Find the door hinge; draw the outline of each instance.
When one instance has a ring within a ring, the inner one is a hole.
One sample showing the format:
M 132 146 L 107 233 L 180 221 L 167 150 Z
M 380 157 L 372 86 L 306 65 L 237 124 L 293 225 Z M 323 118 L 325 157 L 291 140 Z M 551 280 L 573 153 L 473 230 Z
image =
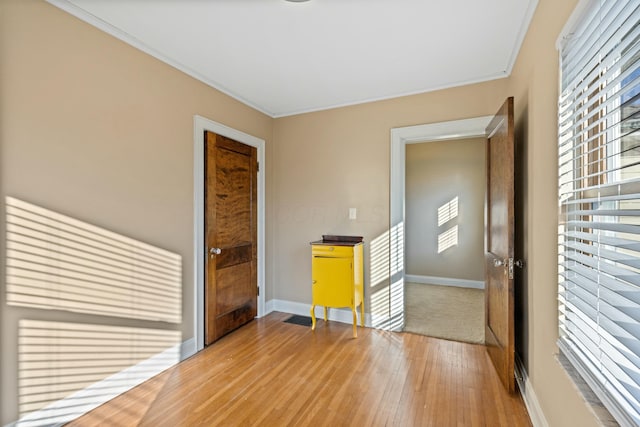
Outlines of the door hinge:
M 257 296 L 261 295 L 260 294 L 260 288 L 261 287 L 257 286 Z
M 256 170 L 258 173 L 260 169 L 260 165 L 259 162 L 257 162 Z

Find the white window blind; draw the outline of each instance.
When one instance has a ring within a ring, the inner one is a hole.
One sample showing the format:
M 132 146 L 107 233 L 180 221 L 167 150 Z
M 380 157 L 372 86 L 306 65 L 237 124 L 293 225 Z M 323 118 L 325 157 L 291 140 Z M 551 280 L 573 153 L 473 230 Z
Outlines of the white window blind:
M 595 0 L 588 3 L 560 47 L 561 77 L 561 92 L 559 102 L 559 311 L 559 347 L 621 425 L 640 425 L 640 5 L 638 1 Z

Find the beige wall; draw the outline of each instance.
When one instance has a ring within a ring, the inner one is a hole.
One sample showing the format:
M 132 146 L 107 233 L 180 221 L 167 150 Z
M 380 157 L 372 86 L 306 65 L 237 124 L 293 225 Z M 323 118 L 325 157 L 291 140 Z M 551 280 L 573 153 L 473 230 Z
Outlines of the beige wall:
M 484 281 L 484 201 L 486 180 L 485 151 L 485 139 L 462 139 L 464 140 L 436 141 L 407 145 L 405 157 L 405 233 L 405 274 Z M 457 197 L 458 216 L 439 226 L 438 209 Z M 450 248 L 439 252 L 438 247 L 438 236 L 457 225 L 458 229 L 456 244 Z
M 310 256 L 308 242 L 328 233 L 361 234 L 369 244 L 389 229 L 389 133 L 391 128 L 481 116 L 494 113 L 508 95 L 515 95 L 518 144 L 518 222 L 519 252 L 529 263 L 520 280 L 518 347 L 550 426 L 587 426 L 597 424 L 555 359 L 557 332 L 556 237 L 556 171 L 557 53 L 553 43 L 577 0 L 541 0 L 511 78 L 401 98 L 272 120 L 43 2 L 31 0 L 1 0 L 0 5 L 0 195 L 11 195 L 182 255 L 183 263 L 183 324 L 179 326 L 184 339 L 192 337 L 192 236 L 193 114 L 198 114 L 267 140 L 267 301 L 274 298 L 307 304 L 310 300 Z M 11 421 L 14 412 L 16 323 L 19 318 L 43 319 L 41 312 L 8 308 L 2 303 L 2 407 L 1 422 Z M 358 220 L 348 220 L 348 207 L 358 207 Z M 371 270 L 367 245 L 367 285 Z M 51 312 L 46 316 L 60 321 L 60 313 Z M 101 320 L 78 315 L 78 321 Z M 0 234 L 4 236 L 4 221 L 0 222 Z
M 193 116 L 197 114 L 266 140 L 267 158 L 271 157 L 272 119 L 230 98 L 42 1 L 28 0 L 1 0 L 0 6 L 0 178 L 3 210 L 5 196 L 12 196 L 178 254 L 182 257 L 182 323 L 174 327 L 180 330 L 183 341 L 193 337 Z M 15 419 L 15 393 L 17 321 L 23 318 L 150 326 L 142 321 L 112 320 L 95 316 L 5 306 L 2 290 L 2 367 L 1 424 Z M 270 171 L 267 161 L 267 189 L 269 193 Z M 4 219 L 0 224 L 0 235 L 4 236 Z M 4 287 L 4 271 L 0 271 L 1 278 Z
M 305 303 L 310 300 L 310 266 L 308 242 L 325 233 L 347 233 L 364 235 L 368 243 L 388 230 L 389 188 L 389 132 L 390 128 L 493 114 L 507 96 L 515 96 L 517 151 L 517 220 L 518 256 L 527 259 L 527 270 L 518 273 L 517 306 L 517 349 L 524 362 L 541 405 L 550 426 L 582 426 L 597 425 L 595 418 L 555 358 L 557 351 L 557 261 L 556 244 L 557 218 L 557 174 L 556 169 L 558 58 L 555 41 L 577 0 L 540 0 L 534 18 L 511 77 L 507 79 L 344 108 L 277 119 L 274 126 L 274 208 L 274 272 L 275 298 Z M 360 218 L 355 221 L 348 221 L 348 207 L 358 207 Z M 373 267 L 367 264 L 368 275 Z
M 390 129 L 397 127 L 461 119 L 493 114 L 502 103 L 506 92 L 506 79 L 474 85 L 331 110 L 276 119 L 274 126 L 274 137 L 272 198 L 275 210 L 274 239 L 270 244 L 274 251 L 274 298 L 308 304 L 311 298 L 310 278 L 311 270 L 310 241 L 317 239 L 323 234 L 351 234 L 365 236 L 365 305 L 368 311 L 372 293 L 370 275 L 378 266 L 370 262 L 371 242 L 389 230 Z M 348 210 L 351 206 L 358 208 L 358 220 L 348 220 Z
M 528 265 L 521 277 L 517 305 L 519 324 L 517 332 L 519 336 L 518 349 L 550 426 L 585 426 L 598 425 L 594 417 L 555 358 L 558 351 L 555 343 L 558 337 L 557 306 L 557 143 L 558 54 L 554 43 L 578 0 L 541 0 L 538 6 L 510 79 L 508 89 L 515 98 L 516 128 L 518 166 L 517 179 L 517 207 L 520 221 L 516 233 L 519 242 L 518 255 L 526 259 Z

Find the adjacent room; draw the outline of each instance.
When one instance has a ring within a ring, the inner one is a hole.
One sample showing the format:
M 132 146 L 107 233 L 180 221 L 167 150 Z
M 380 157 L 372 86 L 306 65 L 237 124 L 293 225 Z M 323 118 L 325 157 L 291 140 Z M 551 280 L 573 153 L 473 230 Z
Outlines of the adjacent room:
M 405 243 L 405 331 L 441 338 L 474 343 L 484 343 L 484 234 L 484 213 L 486 178 L 485 155 L 486 147 L 484 138 L 415 143 L 406 146 L 405 175 L 406 238 Z

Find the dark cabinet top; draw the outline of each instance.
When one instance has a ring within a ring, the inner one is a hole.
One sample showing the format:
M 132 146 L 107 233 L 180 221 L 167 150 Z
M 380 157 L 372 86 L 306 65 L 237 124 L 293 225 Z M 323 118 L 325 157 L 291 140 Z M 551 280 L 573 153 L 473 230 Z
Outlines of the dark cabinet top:
M 313 245 L 321 245 L 344 246 L 354 246 L 363 243 L 363 236 L 349 236 L 327 235 L 323 235 L 321 240 L 309 242 Z

